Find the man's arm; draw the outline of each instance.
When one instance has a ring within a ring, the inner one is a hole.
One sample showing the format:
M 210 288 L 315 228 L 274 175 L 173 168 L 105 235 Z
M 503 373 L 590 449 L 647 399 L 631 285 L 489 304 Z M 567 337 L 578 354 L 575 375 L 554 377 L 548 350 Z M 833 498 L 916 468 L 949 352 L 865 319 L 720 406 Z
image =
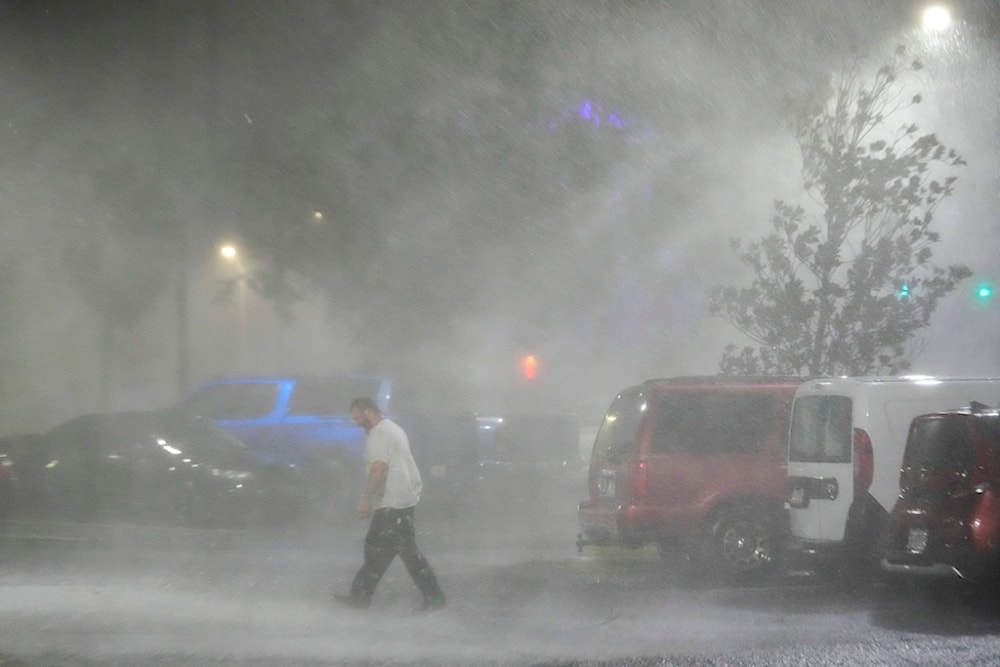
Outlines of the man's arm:
M 386 461 L 376 460 L 371 463 L 367 480 L 359 504 L 359 513 L 362 518 L 367 518 L 371 513 L 371 503 L 372 499 L 380 499 L 384 491 L 388 468 L 388 464 Z

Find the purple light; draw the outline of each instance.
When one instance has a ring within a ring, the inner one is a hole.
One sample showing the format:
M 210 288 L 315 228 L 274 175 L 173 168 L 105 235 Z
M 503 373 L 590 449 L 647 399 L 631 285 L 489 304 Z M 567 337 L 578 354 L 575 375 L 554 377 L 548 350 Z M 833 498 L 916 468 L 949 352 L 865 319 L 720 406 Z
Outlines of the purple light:
M 603 105 L 588 99 L 584 99 L 574 106 L 566 108 L 556 116 L 550 118 L 544 126 L 550 131 L 555 131 L 563 124 L 576 118 L 580 119 L 597 129 L 603 126 L 608 126 L 617 130 L 625 130 L 631 133 L 638 131 L 644 140 L 652 138 L 651 130 L 640 128 L 634 121 L 623 116 L 618 111 L 604 109 Z
M 607 124 L 619 129 L 625 129 L 629 124 L 616 111 L 611 111 L 605 112 L 601 104 L 592 102 L 591 100 L 584 100 L 571 112 L 562 114 L 548 123 L 548 127 L 551 131 L 566 120 L 569 115 L 573 114 L 582 119 L 590 123 L 596 128 L 600 128 L 603 124 Z

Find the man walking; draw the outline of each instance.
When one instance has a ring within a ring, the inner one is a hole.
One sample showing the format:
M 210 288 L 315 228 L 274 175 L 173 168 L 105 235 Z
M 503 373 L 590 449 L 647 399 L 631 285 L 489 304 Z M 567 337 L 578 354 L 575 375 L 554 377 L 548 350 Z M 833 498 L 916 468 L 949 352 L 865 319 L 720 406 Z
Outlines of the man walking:
M 353 580 L 349 595 L 335 595 L 335 600 L 347 606 L 358 608 L 368 607 L 377 585 L 394 558 L 399 555 L 423 596 L 423 602 L 417 611 L 432 611 L 445 607 L 445 597 L 429 564 L 417 547 L 414 526 L 414 509 L 419 500 L 422 487 L 421 476 L 412 455 L 406 433 L 400 426 L 383 416 L 377 404 L 371 398 L 361 397 L 352 402 L 350 410 L 353 421 L 366 430 L 365 457 L 368 476 L 359 504 L 360 518 L 371 518 L 364 545 L 364 563 Z

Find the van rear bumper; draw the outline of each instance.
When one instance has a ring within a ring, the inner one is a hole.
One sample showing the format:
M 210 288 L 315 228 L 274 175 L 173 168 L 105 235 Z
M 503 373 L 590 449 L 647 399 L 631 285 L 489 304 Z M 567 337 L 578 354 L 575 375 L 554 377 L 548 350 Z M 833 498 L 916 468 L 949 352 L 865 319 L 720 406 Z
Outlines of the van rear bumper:
M 637 505 L 621 505 L 590 501 L 579 504 L 578 511 L 578 520 L 581 532 L 577 542 L 578 548 L 588 544 L 603 545 L 614 545 L 630 547 L 639 547 L 656 540 L 660 537 L 659 518 L 651 508 Z

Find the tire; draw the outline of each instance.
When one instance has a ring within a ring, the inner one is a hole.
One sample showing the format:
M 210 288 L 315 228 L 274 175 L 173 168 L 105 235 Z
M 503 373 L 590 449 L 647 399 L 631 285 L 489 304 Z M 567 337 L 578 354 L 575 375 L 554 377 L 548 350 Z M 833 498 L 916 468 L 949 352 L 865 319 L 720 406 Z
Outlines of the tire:
M 782 536 L 773 517 L 764 510 L 738 509 L 733 508 L 722 511 L 712 523 L 706 539 L 704 561 L 711 569 L 712 573 L 727 580 L 744 581 L 759 579 L 775 570 Z

